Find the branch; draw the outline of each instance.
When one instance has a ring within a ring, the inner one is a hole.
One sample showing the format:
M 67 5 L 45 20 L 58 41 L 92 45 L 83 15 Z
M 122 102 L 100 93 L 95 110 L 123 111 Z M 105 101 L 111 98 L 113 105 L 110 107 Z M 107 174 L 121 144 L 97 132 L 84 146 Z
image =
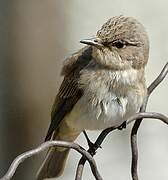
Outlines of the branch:
M 158 76 L 151 84 L 148 88 L 148 96 L 152 93 L 157 86 L 162 82 L 168 73 L 168 61 L 163 68 L 161 72 Z
M 155 120 L 160 120 L 166 124 L 168 125 L 168 117 L 160 113 L 152 112 L 141 112 L 143 113 L 138 113 L 134 115 L 129 118 L 128 118 L 127 122 L 128 120 L 128 124 L 129 124 L 134 121 L 136 120 L 137 121 L 140 119 L 144 120 L 142 119 L 144 118 L 154 118 L 152 119 L 148 119 L 150 120 L 157 119 Z
M 152 118 L 157 120 L 161 120 L 163 122 L 168 125 L 168 117 L 160 113 L 152 112 L 140 112 L 142 113 L 138 113 L 134 115 L 127 119 L 127 125 L 128 125 L 134 121 L 139 122 L 139 119 L 145 120 L 143 119 L 146 118 L 144 119 L 148 118 Z M 88 151 L 93 156 L 94 156 L 96 151 L 101 145 L 107 135 L 114 130 L 115 130 L 119 127 L 115 127 L 111 128 L 108 128 L 101 132 L 101 133 L 98 137 L 96 141 L 93 145 L 93 147 L 90 147 Z M 77 167 L 76 175 L 75 180 L 81 180 L 82 178 L 83 171 L 86 160 L 87 160 L 86 157 L 83 156 L 80 160 Z M 93 148 L 95 149 L 92 149 Z
M 133 180 L 137 180 L 139 179 L 138 177 L 137 166 L 138 158 L 138 154 L 137 137 L 137 133 L 139 128 L 142 121 L 142 118 L 141 118 L 135 122 L 131 132 L 131 143 L 132 159 L 131 170 L 132 178 Z M 149 97 L 156 87 L 163 81 L 166 76 L 168 72 L 168 63 L 166 63 L 166 64 L 159 75 L 158 76 L 151 84 L 148 88 L 148 94 L 140 110 L 140 112 L 145 112 Z
M 102 178 L 99 173 L 97 169 L 97 167 L 95 161 L 89 151 L 88 153 L 84 148 L 77 144 L 72 142 L 58 141 L 47 141 L 36 148 L 32 150 L 26 152 L 16 157 L 9 168 L 7 172 L 0 180 L 10 180 L 13 176 L 16 171 L 16 170 L 21 163 L 28 158 L 34 155 L 38 154 L 43 151 L 49 148 L 54 146 L 61 147 L 70 148 L 75 150 L 81 154 L 82 156 L 81 162 L 83 158 L 83 162 L 87 160 L 89 163 L 93 174 L 96 180 L 102 180 Z M 160 113 L 152 112 L 145 112 L 143 113 L 138 113 L 132 116 L 127 120 L 127 124 L 129 124 L 135 120 L 137 121 L 138 119 L 142 118 L 151 118 L 160 120 L 165 123 L 168 124 L 168 117 Z M 105 129 L 101 134 L 100 134 L 95 143 L 99 144 L 100 145 L 108 134 L 112 131 L 118 128 L 116 127 L 112 128 Z M 78 166 L 78 172 L 76 178 L 78 180 L 82 178 L 82 175 L 83 167 L 81 166 Z M 82 167 L 82 171 L 79 170 L 81 170 L 80 168 Z
M 76 173 L 76 180 L 81 180 L 82 178 L 83 170 L 85 162 L 88 161 L 90 165 L 93 174 L 96 180 L 102 180 L 102 178 L 99 173 L 97 169 L 96 163 L 93 157 L 96 153 L 96 150 L 101 147 L 101 145 L 109 133 L 117 129 L 119 127 L 114 127 L 112 128 L 108 128 L 102 131 L 93 145 L 94 146 L 90 146 L 88 151 L 87 152 L 84 148 L 77 144 L 72 142 L 58 141 L 48 141 L 42 144 L 36 148 L 32 150 L 26 152 L 16 157 L 10 166 L 7 172 L 0 180 L 10 180 L 13 176 L 15 172 L 18 167 L 24 160 L 45 150 L 50 147 L 54 147 L 53 146 L 69 148 L 73 149 L 78 152 L 82 155 L 82 158 L 80 159 Z M 165 123 L 168 124 L 168 117 L 162 114 L 154 112 L 145 112 L 148 100 L 149 97 L 155 88 L 160 84 L 167 74 L 168 72 L 168 63 L 167 63 L 159 75 L 148 88 L 148 94 L 141 108 L 140 112 L 132 116 L 127 120 L 127 124 L 129 124 L 135 120 L 134 126 L 133 126 L 131 134 L 131 138 L 132 158 L 132 170 L 131 168 L 132 176 L 133 180 L 138 180 L 137 165 L 138 156 L 137 137 L 137 132 L 140 125 L 144 117 L 145 118 L 151 118 L 160 120 Z
M 50 147 L 57 146 L 57 147 L 61 147 L 70 148 L 75 150 L 80 153 L 80 154 L 86 158 L 89 163 L 93 174 L 96 180 L 102 180 L 102 178 L 99 173 L 97 169 L 96 163 L 92 156 L 83 148 L 79 145 L 75 143 L 71 142 L 59 141 L 47 141 L 36 148 L 32 150 L 26 152 L 16 157 L 10 166 L 7 172 L 0 180 L 10 180 L 13 176 L 15 172 L 19 165 L 20 164 L 26 159 L 34 155 L 38 154 L 43 151 Z
M 131 116 L 134 118 L 131 120 L 135 120 L 136 118 L 136 121 L 132 129 L 131 136 L 131 140 L 132 158 L 132 168 L 131 173 L 132 171 L 132 176 L 133 180 L 138 180 L 137 171 L 137 165 L 138 153 L 136 137 L 137 131 L 141 123 L 142 119 L 142 118 L 140 115 L 137 117 L 141 118 L 141 119 L 137 119 L 135 116 Z M 140 112 L 145 112 L 149 96 L 153 91 L 162 81 L 164 79 L 168 72 L 168 64 L 167 62 L 163 69 L 159 75 L 151 84 L 148 88 L 148 94 L 140 110 Z M 98 148 L 102 146 L 101 145 L 104 140 L 109 133 L 117 129 L 119 127 L 111 127 L 113 128 L 108 128 L 102 131 L 95 142 L 92 147 L 89 147 L 88 152 L 90 152 L 92 155 L 93 156 L 95 155 Z M 82 157 L 79 162 L 77 168 L 75 180 L 81 180 L 84 167 L 86 161 L 86 157 Z M 132 121 L 127 121 L 127 125 L 128 124 Z M 155 114 L 152 114 L 152 118 L 153 116 Z M 160 119 L 159 116 L 158 119 Z M 145 117 L 144 118 L 148 118 L 146 117 Z M 144 115 L 146 115 L 145 113 Z
M 96 153 L 97 149 L 101 147 L 101 145 L 108 134 L 114 130 L 118 129 L 116 128 L 118 127 L 111 127 L 109 128 L 108 128 L 102 131 L 95 142 L 91 147 L 89 147 L 88 151 L 93 157 Z M 82 178 L 83 171 L 86 160 L 87 159 L 83 156 L 82 156 L 79 162 L 77 167 L 75 180 L 81 180 Z

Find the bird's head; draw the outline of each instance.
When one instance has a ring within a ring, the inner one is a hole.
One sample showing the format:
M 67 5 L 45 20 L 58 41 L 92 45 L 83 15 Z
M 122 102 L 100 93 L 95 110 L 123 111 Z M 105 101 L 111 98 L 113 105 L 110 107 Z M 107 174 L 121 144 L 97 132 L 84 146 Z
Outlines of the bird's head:
M 95 37 L 93 38 L 82 40 L 80 42 L 85 44 L 90 45 L 93 47 L 93 58 L 99 63 L 107 67 L 108 68 L 118 70 L 124 70 L 132 68 L 136 69 L 140 69 L 144 68 L 148 60 L 149 50 L 149 42 L 147 34 L 142 24 L 141 24 L 135 19 L 131 17 L 118 16 L 110 19 L 105 23 L 97 33 Z

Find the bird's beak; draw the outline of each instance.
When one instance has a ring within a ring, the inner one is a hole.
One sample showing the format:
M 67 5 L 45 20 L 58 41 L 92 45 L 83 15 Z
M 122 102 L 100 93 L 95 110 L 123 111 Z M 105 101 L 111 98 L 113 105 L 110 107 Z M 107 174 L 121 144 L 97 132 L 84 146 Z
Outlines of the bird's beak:
M 95 38 L 85 39 L 80 41 L 80 43 L 81 43 L 94 46 L 99 48 L 103 46 L 102 42 L 100 38 L 94 37 Z

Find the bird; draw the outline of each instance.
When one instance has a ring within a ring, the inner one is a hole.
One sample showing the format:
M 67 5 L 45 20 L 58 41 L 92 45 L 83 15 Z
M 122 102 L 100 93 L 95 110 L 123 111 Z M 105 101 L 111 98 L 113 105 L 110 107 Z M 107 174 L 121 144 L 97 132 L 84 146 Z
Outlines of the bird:
M 149 53 L 149 40 L 148 35 L 143 25 L 139 21 L 132 17 L 120 15 L 111 18 L 106 22 L 102 26 L 97 32 L 96 35 L 88 39 L 81 40 L 80 42 L 86 45 L 74 54 L 73 54 L 64 61 L 61 75 L 64 76 L 63 80 L 55 99 L 51 114 L 51 122 L 46 136 L 45 141 L 54 140 L 60 140 L 72 142 L 79 136 L 82 131 L 87 130 L 99 130 L 111 127 L 118 127 L 124 123 L 130 116 L 138 112 L 147 94 L 147 90 L 145 76 L 145 68 L 148 61 Z M 70 150 L 65 148 L 57 147 L 51 147 L 48 151 L 43 163 L 37 174 L 37 179 L 40 180 L 47 178 L 59 177 L 62 173 Z

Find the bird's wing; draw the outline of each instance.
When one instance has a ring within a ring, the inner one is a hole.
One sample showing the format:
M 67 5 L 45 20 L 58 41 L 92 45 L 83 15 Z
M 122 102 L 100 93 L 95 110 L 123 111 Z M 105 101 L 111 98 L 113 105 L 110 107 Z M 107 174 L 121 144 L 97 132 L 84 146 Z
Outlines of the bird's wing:
M 83 90 L 79 88 L 78 83 L 78 82 L 80 75 L 80 71 L 86 66 L 87 66 L 91 59 L 92 49 L 91 47 L 87 46 L 86 47 L 74 54 L 69 58 L 66 60 L 62 70 L 62 75 L 64 75 L 64 79 L 61 85 L 58 93 L 55 99 L 55 101 L 53 105 L 51 116 L 51 122 L 46 136 L 45 141 L 51 139 L 53 133 L 57 128 L 59 125 L 61 121 L 65 116 L 67 114 L 70 112 L 78 100 L 79 100 L 83 93 Z

